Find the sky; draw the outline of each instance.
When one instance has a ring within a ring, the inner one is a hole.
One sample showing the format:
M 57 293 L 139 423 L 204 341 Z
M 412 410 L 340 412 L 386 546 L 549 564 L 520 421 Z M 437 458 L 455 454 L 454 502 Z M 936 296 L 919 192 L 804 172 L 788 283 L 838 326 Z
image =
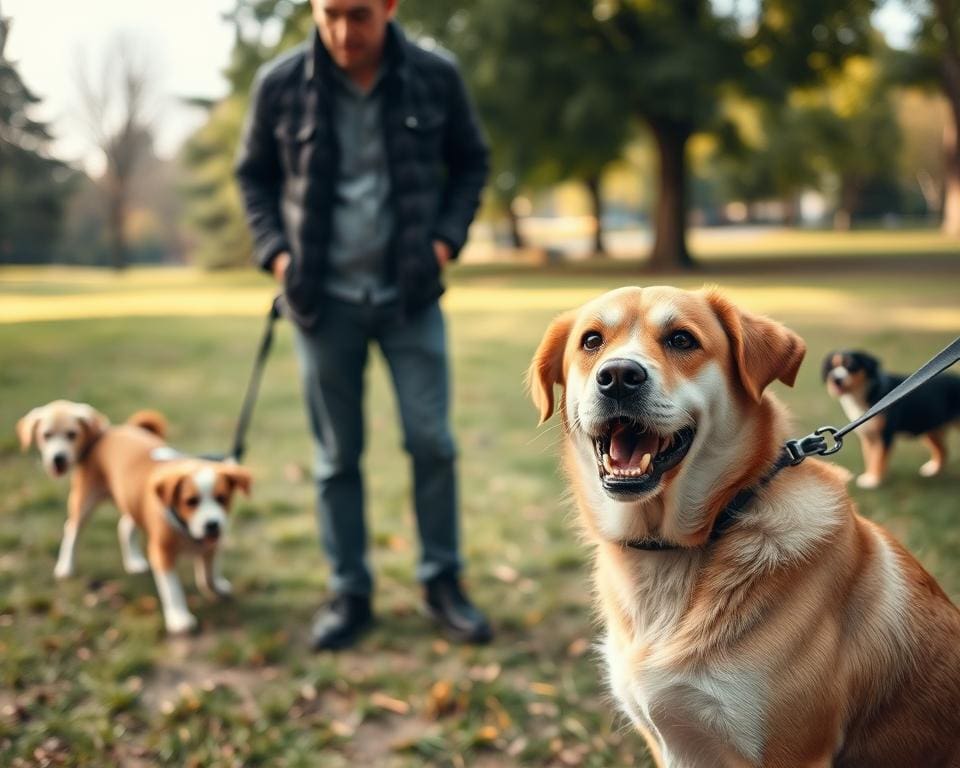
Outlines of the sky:
M 77 96 L 77 71 L 83 61 L 86 72 L 99 73 L 104 51 L 119 33 L 132 42 L 156 71 L 156 97 L 152 111 L 157 115 L 157 151 L 161 156 L 170 157 L 186 137 L 204 121 L 204 111 L 177 103 L 178 97 L 195 96 L 215 98 L 225 95 L 228 86 L 221 73 L 228 60 L 233 41 L 233 29 L 220 15 L 234 7 L 234 0 L 0 0 L 0 13 L 14 20 L 6 54 L 17 63 L 25 83 L 44 101 L 32 117 L 50 121 L 57 139 L 53 149 L 56 156 L 81 162 L 91 174 L 102 169 L 102 157 L 92 146 Z M 889 0 L 875 18 L 893 45 L 906 46 L 913 20 L 899 0 Z M 745 0 L 715 0 L 718 8 Z
M 228 86 L 221 73 L 228 61 L 233 42 L 233 29 L 220 15 L 234 7 L 234 0 L 0 0 L 0 12 L 13 20 L 5 54 L 16 63 L 27 86 L 45 101 L 31 116 L 51 121 L 57 140 L 53 150 L 58 156 L 83 162 L 88 171 L 97 172 L 103 160 L 91 146 L 76 94 L 79 62 L 92 74 L 100 71 L 103 53 L 118 33 L 131 40 L 156 73 L 156 94 L 151 111 L 157 115 L 157 152 L 162 156 L 171 156 L 183 140 L 204 121 L 203 110 L 178 104 L 178 96 L 223 97 Z

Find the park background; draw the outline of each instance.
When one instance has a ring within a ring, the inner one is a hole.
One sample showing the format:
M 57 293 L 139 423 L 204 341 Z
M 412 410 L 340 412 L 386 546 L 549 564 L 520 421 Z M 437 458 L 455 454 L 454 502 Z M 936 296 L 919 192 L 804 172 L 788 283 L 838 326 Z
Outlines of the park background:
M 14 47 L 39 4 L 2 0 L 0 28 L 0 425 L 0 622 L 0 765 L 622 766 L 647 764 L 643 743 L 614 711 L 596 654 L 588 560 L 557 468 L 558 426 L 537 428 L 522 374 L 550 317 L 609 288 L 627 284 L 721 285 L 736 301 L 800 331 L 810 348 L 795 389 L 774 388 L 794 413 L 797 435 L 844 418 L 819 382 L 819 359 L 835 346 L 865 347 L 906 373 L 947 344 L 960 330 L 960 4 L 953 0 L 906 3 L 824 0 L 755 2 L 630 0 L 400 0 L 400 19 L 409 33 L 457 54 L 491 142 L 494 168 L 470 245 L 448 274 L 447 296 L 469 585 L 499 629 L 490 648 L 459 648 L 439 639 L 419 610 L 408 474 L 387 377 L 378 356 L 368 376 L 367 471 L 379 627 L 357 650 L 330 657 L 308 654 L 305 629 L 326 588 L 312 511 L 309 450 L 289 329 L 281 324 L 252 425 L 247 462 L 255 473 L 254 495 L 237 509 L 223 565 L 238 594 L 230 603 L 208 604 L 185 582 L 202 630 L 195 638 L 164 639 L 151 577 L 122 574 L 111 509 L 96 512 L 78 546 L 77 577 L 58 584 L 51 574 L 64 518 L 66 486 L 45 477 L 34 454 L 20 454 L 12 426 L 30 407 L 61 397 L 90 402 L 116 421 L 145 406 L 168 415 L 173 445 L 189 451 L 226 451 L 274 286 L 253 269 L 231 165 L 253 75 L 260 64 L 309 35 L 307 4 L 273 0 L 196 3 L 179 23 L 203 16 L 229 33 L 218 94 L 169 87 L 151 34 L 107 25 L 70 53 L 69 87 L 52 112 L 42 89 L 23 74 L 44 46 Z M 877 492 L 850 488 L 864 513 L 893 530 L 957 600 L 960 595 L 957 460 L 937 479 L 916 476 L 925 453 L 915 441 L 895 451 L 889 481 Z M 161 6 L 129 1 L 124 13 L 160 30 Z M 50 34 L 69 22 L 67 3 L 47 3 Z M 855 440 L 835 460 L 857 472 L 862 464 Z M 187 63 L 201 62 L 194 45 L 177 52 Z

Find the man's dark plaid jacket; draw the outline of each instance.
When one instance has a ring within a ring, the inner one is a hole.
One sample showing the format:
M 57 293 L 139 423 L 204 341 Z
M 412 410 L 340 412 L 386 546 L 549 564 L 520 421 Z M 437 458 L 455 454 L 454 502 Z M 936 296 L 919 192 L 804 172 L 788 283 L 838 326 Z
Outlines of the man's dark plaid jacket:
M 389 278 L 397 285 L 403 310 L 409 314 L 437 299 L 444 291 L 432 241 L 445 240 L 456 257 L 465 242 L 488 173 L 489 152 L 455 63 L 444 52 L 427 50 L 408 41 L 394 22 L 387 30 L 382 120 L 396 224 L 388 255 Z M 338 159 L 333 114 L 334 64 L 315 31 L 312 40 L 262 67 L 254 81 L 251 104 L 238 153 L 236 171 L 259 264 L 268 271 L 275 255 L 286 250 L 292 257 L 285 283 L 286 304 L 293 319 L 305 328 L 313 326 L 324 309 L 324 278 L 331 227 Z

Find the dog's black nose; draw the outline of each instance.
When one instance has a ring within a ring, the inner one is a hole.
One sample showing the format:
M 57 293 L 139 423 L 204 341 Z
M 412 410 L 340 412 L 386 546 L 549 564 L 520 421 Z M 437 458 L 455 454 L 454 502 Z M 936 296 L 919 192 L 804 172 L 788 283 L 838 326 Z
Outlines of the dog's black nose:
M 831 377 L 834 383 L 838 385 L 842 384 L 845 378 L 845 375 L 833 373 Z
M 57 472 L 65 472 L 68 463 L 66 454 L 58 453 L 53 458 L 53 465 Z
M 220 533 L 220 524 L 215 521 L 210 521 L 204 524 L 204 534 L 206 537 L 215 538 L 219 537 Z
M 640 364 L 634 361 L 625 359 L 613 359 L 605 362 L 598 371 L 596 377 L 599 391 L 604 395 L 617 400 L 621 400 L 637 392 L 647 379 L 647 372 Z

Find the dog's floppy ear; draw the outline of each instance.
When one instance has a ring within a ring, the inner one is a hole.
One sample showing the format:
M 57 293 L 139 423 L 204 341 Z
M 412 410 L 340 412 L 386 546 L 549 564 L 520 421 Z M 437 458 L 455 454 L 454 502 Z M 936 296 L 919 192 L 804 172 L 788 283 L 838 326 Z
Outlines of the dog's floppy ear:
M 91 406 L 85 403 L 76 403 L 73 407 L 73 411 L 75 415 L 85 427 L 88 433 L 88 439 L 92 439 L 101 435 L 110 425 L 108 417 L 98 411 Z
M 233 486 L 240 489 L 246 496 L 250 495 L 252 480 L 252 476 L 249 470 L 243 467 L 237 465 L 225 464 L 217 470 L 230 481 Z
M 43 414 L 44 407 L 37 407 L 30 411 L 17 422 L 16 427 L 16 432 L 20 441 L 21 450 L 26 451 L 30 446 L 35 438 L 36 429 Z
M 154 493 L 157 495 L 165 507 L 172 507 L 177 495 L 178 488 L 184 478 L 185 474 L 182 467 L 178 467 L 174 466 L 163 470 L 156 474 L 151 481 Z
M 548 420 L 554 411 L 554 384 L 564 384 L 563 359 L 564 349 L 575 319 L 575 312 L 570 311 L 556 317 L 547 329 L 533 357 L 527 373 L 527 384 L 534 404 L 539 410 L 541 424 Z
M 792 387 L 806 351 L 806 345 L 798 335 L 773 320 L 741 310 L 717 291 L 712 290 L 707 293 L 707 298 L 721 323 L 729 340 L 740 381 L 748 395 L 756 402 L 760 401 L 767 386 L 776 379 Z
M 880 366 L 880 362 L 877 358 L 866 352 L 859 350 L 852 354 L 856 355 L 857 360 L 870 378 L 875 378 L 879 372 Z

